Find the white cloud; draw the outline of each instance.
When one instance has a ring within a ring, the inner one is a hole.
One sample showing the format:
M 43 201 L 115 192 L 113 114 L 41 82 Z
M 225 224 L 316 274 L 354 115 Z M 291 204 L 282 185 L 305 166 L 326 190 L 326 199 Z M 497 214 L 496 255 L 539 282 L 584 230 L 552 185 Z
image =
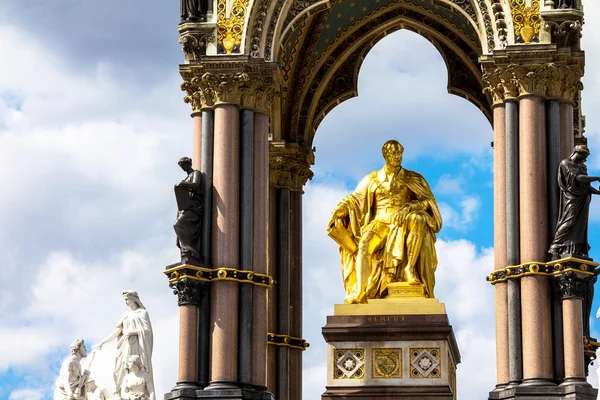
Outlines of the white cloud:
M 480 208 L 481 202 L 477 196 L 463 196 L 461 200 L 458 203 L 459 210 L 445 202 L 440 202 L 439 206 L 444 226 L 458 230 L 463 232 L 472 227 L 477 218 L 477 214 Z
M 42 400 L 44 393 L 41 391 L 30 389 L 20 389 L 14 391 L 10 393 L 9 400 Z
M 437 195 L 460 195 L 464 193 L 464 182 L 462 178 L 458 177 L 451 176 L 450 174 L 443 174 L 439 179 L 436 185 L 432 191 Z

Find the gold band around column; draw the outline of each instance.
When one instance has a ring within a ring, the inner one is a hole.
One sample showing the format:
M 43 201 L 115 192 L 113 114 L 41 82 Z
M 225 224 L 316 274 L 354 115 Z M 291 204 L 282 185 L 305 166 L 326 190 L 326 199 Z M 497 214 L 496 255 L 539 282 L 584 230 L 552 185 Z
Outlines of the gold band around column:
M 287 335 L 276 334 L 272 333 L 268 333 L 268 344 L 283 347 L 287 347 L 300 350 L 305 351 L 310 345 L 305 339 L 294 337 Z
M 214 269 L 183 264 L 165 270 L 164 273 L 169 279 L 169 283 L 185 279 L 189 279 L 208 282 L 221 281 L 235 281 L 241 283 L 250 283 L 254 285 L 269 288 L 274 284 L 273 278 L 267 275 L 255 273 L 254 271 L 249 271 L 223 267 Z
M 542 275 L 549 276 L 562 274 L 568 272 L 575 272 L 586 275 L 596 275 L 596 267 L 600 264 L 587 260 L 585 260 L 571 257 L 545 263 L 543 262 L 531 262 L 522 264 L 515 266 L 509 266 L 505 269 L 493 271 L 486 279 L 493 285 L 512 279 L 517 279 L 525 276 L 536 275 Z

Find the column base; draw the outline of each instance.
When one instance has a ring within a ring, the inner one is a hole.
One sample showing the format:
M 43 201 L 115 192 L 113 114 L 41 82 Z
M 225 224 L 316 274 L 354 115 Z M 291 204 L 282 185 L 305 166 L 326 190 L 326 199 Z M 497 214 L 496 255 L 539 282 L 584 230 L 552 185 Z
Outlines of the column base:
M 563 381 L 559 386 L 569 386 L 576 385 L 586 387 L 592 387 L 587 381 L 585 378 L 577 377 L 566 377 Z
M 526 378 L 528 379 L 523 379 L 521 383 L 519 385 L 520 387 L 535 386 L 545 386 L 552 387 L 556 386 L 556 384 L 553 380 L 545 378 Z
M 253 388 L 246 388 L 232 387 L 224 388 L 204 390 L 199 389 L 195 390 L 189 389 L 174 389 L 170 392 L 164 395 L 164 400 L 185 400 L 208 399 L 250 400 L 275 400 L 273 395 L 266 391 L 256 390 Z
M 501 391 L 493 391 L 489 393 L 488 400 L 533 400 L 537 399 L 542 400 L 596 400 L 598 390 L 591 387 L 576 385 L 570 385 L 568 386 L 520 386 L 516 388 L 508 389 Z
M 192 390 L 194 391 L 202 388 L 197 382 L 193 381 L 179 381 L 181 382 L 177 382 L 176 386 L 172 389 L 172 392 L 178 390 Z

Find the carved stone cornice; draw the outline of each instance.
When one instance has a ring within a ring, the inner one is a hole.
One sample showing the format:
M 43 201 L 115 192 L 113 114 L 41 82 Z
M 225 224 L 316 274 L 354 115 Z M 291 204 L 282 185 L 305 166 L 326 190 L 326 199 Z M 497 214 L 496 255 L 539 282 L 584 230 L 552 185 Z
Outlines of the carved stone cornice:
M 186 63 L 199 60 L 201 56 L 206 55 L 206 51 L 209 44 L 214 43 L 216 24 L 198 23 L 189 22 L 187 23 L 180 24 L 178 29 L 180 36 L 178 43 L 182 45 L 182 50 L 184 54 Z
M 296 144 L 283 141 L 270 141 L 270 148 L 269 157 L 270 179 L 271 185 L 280 188 L 286 188 L 296 191 L 301 191 L 306 182 L 311 179 L 314 175 L 310 168 L 314 163 L 314 149 Z
M 521 97 L 531 95 L 538 96 L 549 99 L 555 99 L 572 103 L 576 94 L 583 88 L 580 80 L 583 75 L 583 66 L 579 64 L 566 65 L 550 62 L 546 63 L 518 64 L 512 63 L 499 67 L 488 65 L 484 67 L 484 91 L 496 106 L 504 101 L 515 100 Z
M 194 63 L 180 66 L 180 72 L 184 81 L 181 85 L 182 90 L 186 92 L 184 101 L 191 104 L 193 112 L 223 104 L 233 104 L 264 113 L 270 113 L 272 101 L 279 95 L 280 89 L 279 67 L 273 63 L 266 63 L 261 59 L 252 59 L 236 57 L 235 59 L 220 57 L 216 60 L 208 57 L 202 57 L 199 63 Z
M 169 287 L 173 290 L 173 293 L 178 297 L 178 306 L 189 305 L 197 305 L 200 303 L 201 293 L 202 290 L 208 290 L 207 283 L 202 282 L 197 280 L 189 279 L 181 279 L 183 280 L 174 281 L 169 283 Z

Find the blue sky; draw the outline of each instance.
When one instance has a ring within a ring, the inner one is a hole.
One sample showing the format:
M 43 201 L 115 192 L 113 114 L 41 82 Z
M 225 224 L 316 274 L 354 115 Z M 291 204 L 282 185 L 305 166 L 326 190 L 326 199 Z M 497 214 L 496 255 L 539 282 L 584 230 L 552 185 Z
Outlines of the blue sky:
M 91 345 L 109 334 L 125 309 L 120 296 L 121 290 L 136 289 L 150 312 L 156 336 L 154 359 L 157 392 L 168 392 L 176 381 L 178 322 L 177 304 L 160 270 L 178 259 L 172 231 L 174 204 L 170 187 L 182 177 L 176 159 L 191 153 L 192 131 L 189 106 L 183 103 L 177 66 L 183 59 L 177 39 L 178 6 L 153 0 L 127 2 L 110 0 L 99 2 L 76 0 L 34 1 L 0 0 L 0 183 L 3 189 L 0 198 L 0 341 L 0 399 L 50 399 L 59 366 L 73 338 L 82 337 Z M 458 370 L 459 399 L 481 399 L 495 385 L 493 289 L 484 279 L 493 267 L 492 129 L 482 113 L 467 101 L 445 93 L 447 75 L 443 61 L 432 45 L 412 32 L 402 31 L 392 34 L 374 47 L 363 65 L 359 79 L 359 97 L 341 104 L 328 115 L 317 132 L 315 176 L 306 188 L 304 198 L 304 336 L 312 345 L 304 355 L 304 399 L 318 398 L 325 387 L 325 346 L 320 331 L 334 304 L 344 301 L 336 245 L 326 237 L 324 228 L 333 207 L 364 175 L 381 166 L 380 147 L 387 139 L 396 138 L 405 146 L 404 166 L 421 172 L 431 185 L 441 207 L 445 224 L 438 241 L 439 264 L 437 295 L 446 305 L 464 359 Z M 591 173 L 600 174 L 599 124 L 595 111 L 600 108 L 600 28 L 589 24 L 600 17 L 600 5 L 588 1 L 584 42 L 588 58 L 583 107 L 588 119 L 587 137 L 593 154 L 588 164 Z M 92 373 L 100 384 L 110 387 L 113 346 L 106 346 L 93 363 Z M 599 256 L 600 198 L 592 202 L 591 256 Z M 594 319 L 594 330 L 600 333 L 600 327 Z M 596 383 L 594 366 L 590 382 Z

